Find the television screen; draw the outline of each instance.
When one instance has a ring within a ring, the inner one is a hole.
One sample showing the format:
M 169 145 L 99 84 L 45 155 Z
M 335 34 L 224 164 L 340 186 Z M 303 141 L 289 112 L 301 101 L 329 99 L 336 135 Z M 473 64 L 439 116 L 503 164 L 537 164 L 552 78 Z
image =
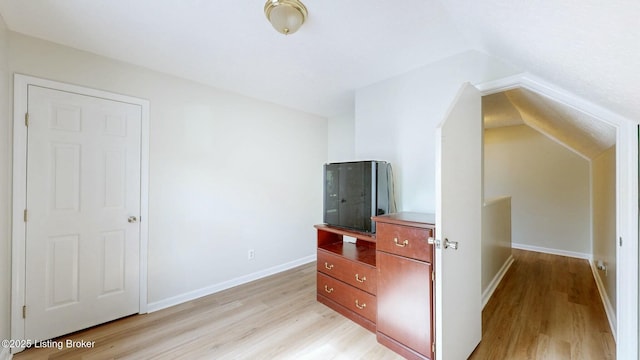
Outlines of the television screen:
M 387 162 L 375 161 L 359 161 L 355 162 L 331 163 L 325 165 L 324 178 L 324 222 L 329 225 L 370 233 L 375 232 L 375 223 L 370 220 L 372 216 L 388 213 L 390 209 L 390 200 L 392 196 L 389 186 L 390 166 Z

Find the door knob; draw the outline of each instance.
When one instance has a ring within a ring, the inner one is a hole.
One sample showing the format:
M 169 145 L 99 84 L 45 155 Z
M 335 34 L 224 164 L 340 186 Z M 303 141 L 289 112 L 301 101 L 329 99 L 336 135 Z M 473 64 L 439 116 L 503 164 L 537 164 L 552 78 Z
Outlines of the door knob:
M 454 250 L 457 250 L 458 248 L 458 242 L 449 241 L 446 237 L 444 243 L 445 249 L 450 248 Z
M 136 223 L 138 220 L 136 216 L 131 216 L 128 218 L 128 222 L 131 223 Z

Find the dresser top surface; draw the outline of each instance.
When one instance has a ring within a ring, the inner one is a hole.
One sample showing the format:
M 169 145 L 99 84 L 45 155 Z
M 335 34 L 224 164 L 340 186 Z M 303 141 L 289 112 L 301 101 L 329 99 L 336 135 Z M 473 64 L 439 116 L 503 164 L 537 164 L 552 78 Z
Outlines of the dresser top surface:
M 399 213 L 394 213 L 378 216 L 372 218 L 375 222 L 380 223 L 387 223 L 401 225 L 418 227 L 427 228 L 435 228 L 435 214 L 412 212 L 397 212 Z

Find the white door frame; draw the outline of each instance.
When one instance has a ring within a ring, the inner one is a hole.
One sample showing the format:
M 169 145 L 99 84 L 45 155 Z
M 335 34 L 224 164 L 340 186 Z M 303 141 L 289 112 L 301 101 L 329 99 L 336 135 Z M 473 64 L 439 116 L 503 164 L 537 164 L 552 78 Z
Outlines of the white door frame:
M 141 173 L 140 244 L 139 313 L 147 313 L 147 293 L 148 219 L 149 128 L 149 101 L 124 95 L 116 94 L 84 87 L 18 74 L 14 74 L 13 164 L 12 235 L 11 314 L 11 339 L 24 339 L 25 329 L 25 321 L 22 317 L 22 308 L 25 303 L 25 254 L 26 227 L 23 217 L 23 213 L 26 208 L 26 183 L 27 129 L 25 125 L 25 117 L 28 107 L 27 91 L 29 84 L 47 88 L 116 101 L 139 105 L 142 111 L 141 132 Z M 12 353 L 22 351 L 24 348 L 12 348 Z
M 524 73 L 515 76 L 476 85 L 483 95 L 487 95 L 516 88 L 524 88 L 532 91 L 588 114 L 616 128 L 617 228 L 617 239 L 622 239 L 622 245 L 617 245 L 616 312 L 616 351 L 618 359 L 638 359 L 638 310 L 639 288 L 638 265 L 639 260 L 638 247 L 638 228 L 639 220 L 638 197 L 638 123 L 583 99 L 569 92 L 549 84 L 544 81 L 529 74 Z

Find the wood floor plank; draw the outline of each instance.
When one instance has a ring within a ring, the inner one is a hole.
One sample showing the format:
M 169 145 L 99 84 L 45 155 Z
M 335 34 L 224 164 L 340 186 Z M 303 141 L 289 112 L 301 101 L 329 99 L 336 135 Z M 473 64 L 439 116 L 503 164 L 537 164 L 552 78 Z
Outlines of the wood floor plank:
M 589 264 L 586 260 L 565 257 L 513 249 L 513 253 L 515 261 L 483 311 L 483 339 L 470 358 L 482 360 L 490 359 L 615 359 L 615 345 Z
M 63 337 L 55 341 L 77 340 L 96 341 L 93 349 L 28 349 L 13 358 L 17 360 L 40 359 L 168 359 L 323 359 L 362 359 L 395 360 L 402 358 L 377 342 L 375 335 L 316 301 L 316 264 L 312 263 L 273 276 L 150 314 L 132 316 Z
M 156 359 L 160 360 L 189 359 L 266 359 L 349 360 L 354 359 L 397 360 L 402 358 L 376 342 L 375 335 L 316 301 L 315 262 L 276 275 L 150 314 L 132 316 L 57 339 L 57 341 L 74 340 L 96 341 L 92 349 L 29 349 L 14 356 L 16 360 L 41 359 L 99 360 L 106 359 Z M 470 359 L 615 359 L 615 345 L 588 263 L 578 259 L 514 250 L 515 261 L 483 311 L 483 340 Z

